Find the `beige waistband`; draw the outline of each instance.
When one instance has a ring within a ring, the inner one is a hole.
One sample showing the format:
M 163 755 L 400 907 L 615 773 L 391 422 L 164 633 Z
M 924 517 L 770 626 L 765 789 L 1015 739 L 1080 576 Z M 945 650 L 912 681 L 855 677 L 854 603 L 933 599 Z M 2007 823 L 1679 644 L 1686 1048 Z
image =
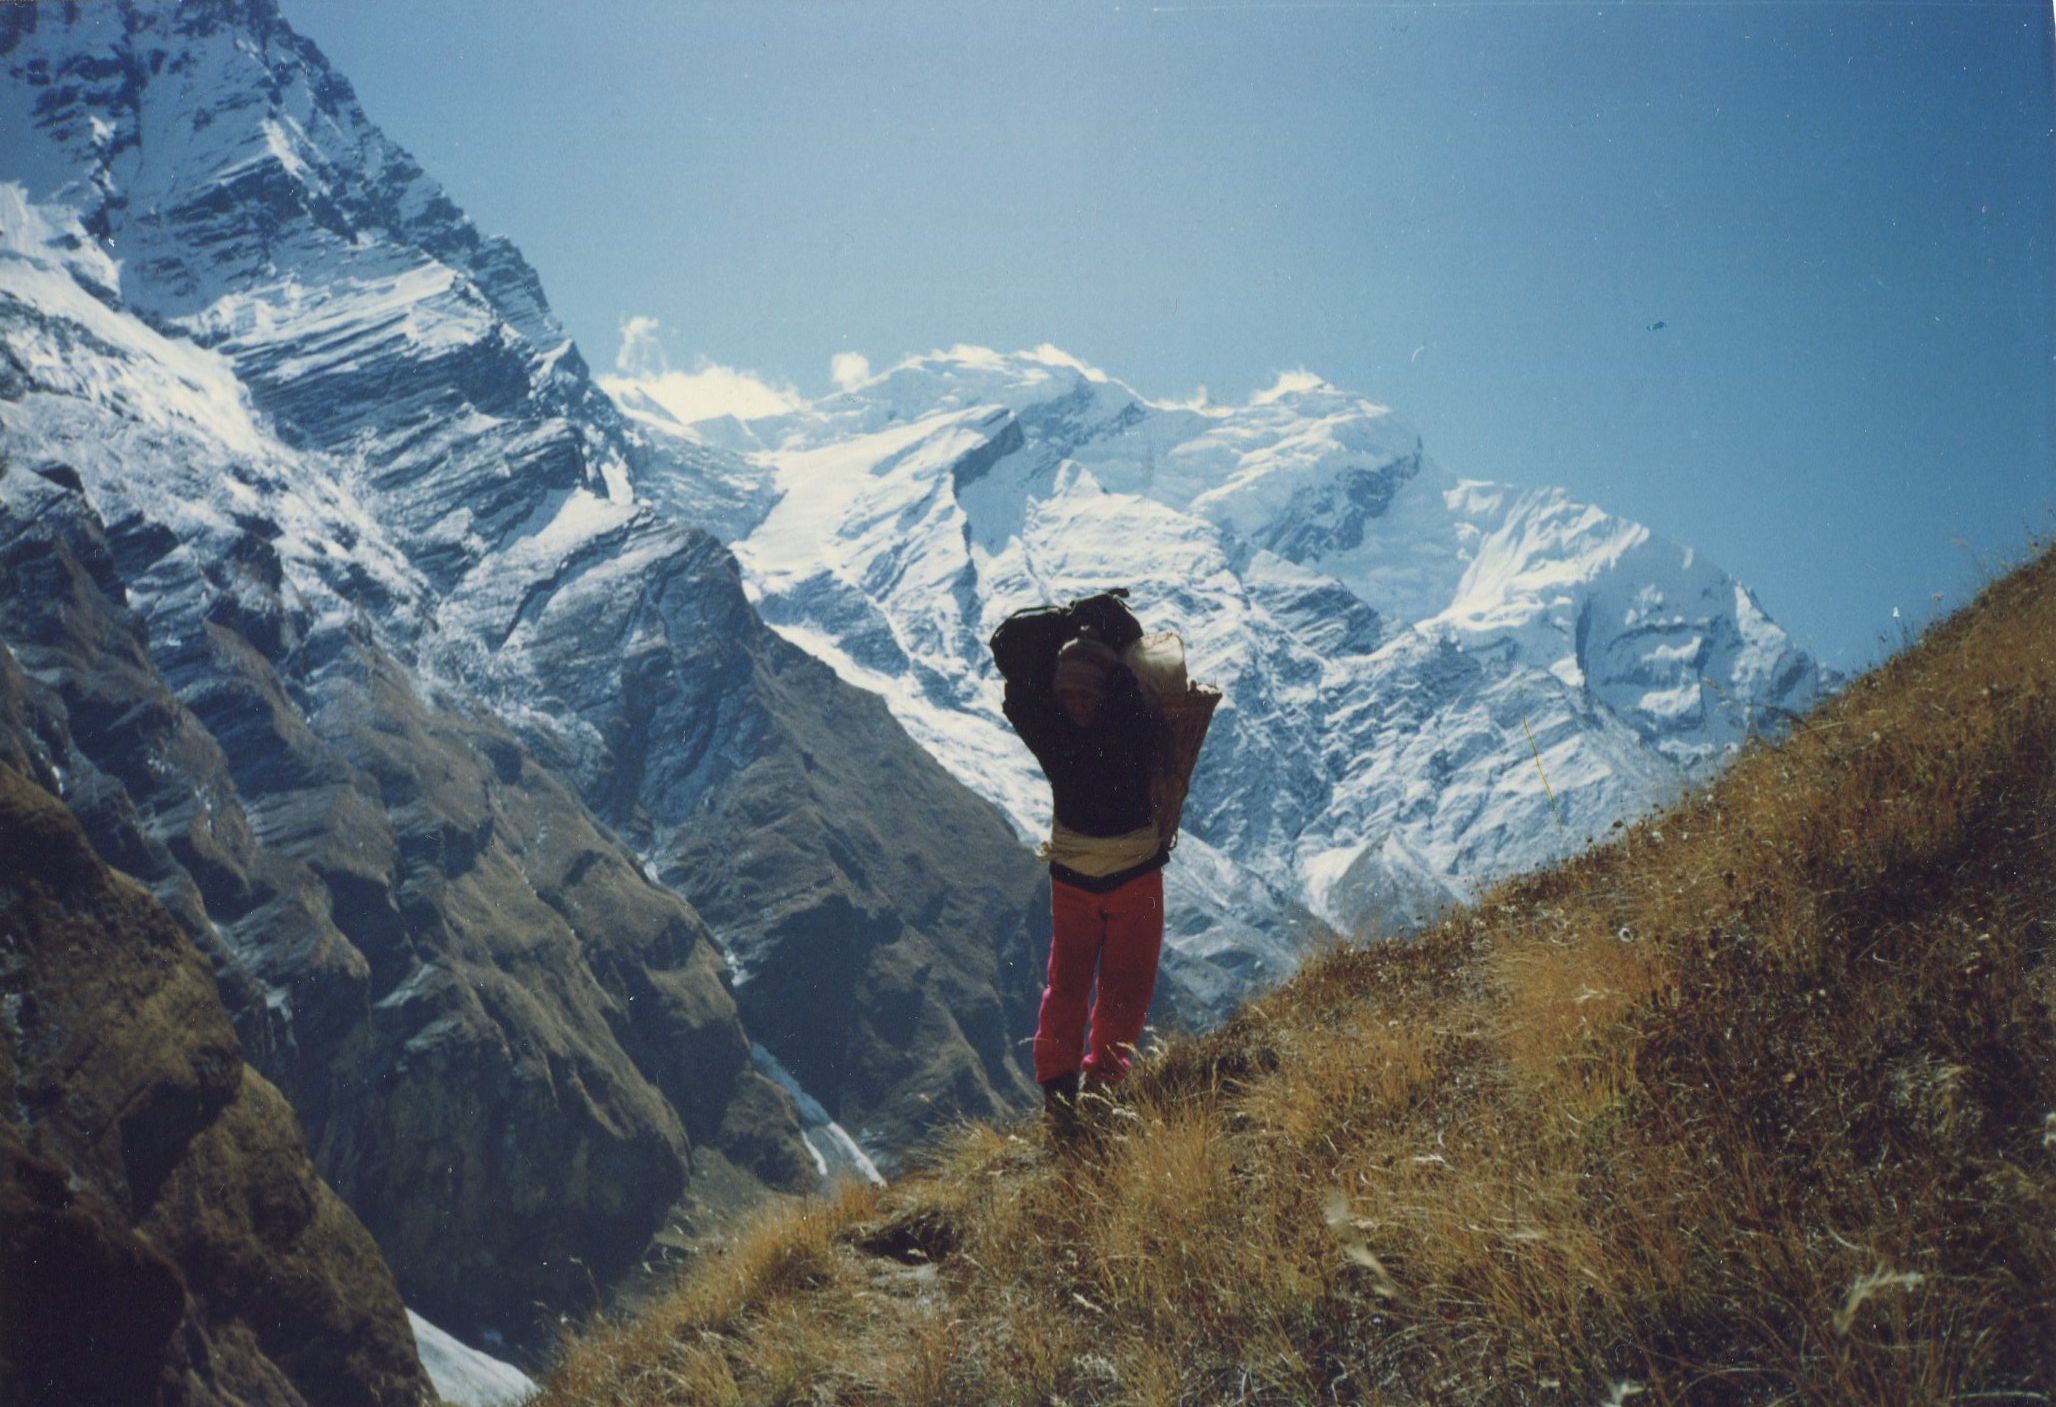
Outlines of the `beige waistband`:
M 1095 878 L 1113 874 L 1146 863 L 1158 853 L 1162 840 L 1155 826 L 1146 826 L 1120 835 L 1103 837 L 1083 835 L 1053 821 L 1051 838 L 1038 847 L 1035 853 L 1038 859 L 1060 865 L 1077 873 Z

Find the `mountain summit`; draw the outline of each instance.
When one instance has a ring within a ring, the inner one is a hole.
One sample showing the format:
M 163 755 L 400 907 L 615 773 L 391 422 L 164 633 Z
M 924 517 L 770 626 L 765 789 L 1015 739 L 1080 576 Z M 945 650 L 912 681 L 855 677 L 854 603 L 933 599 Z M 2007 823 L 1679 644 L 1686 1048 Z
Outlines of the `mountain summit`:
M 1299 371 L 1238 406 L 1157 403 L 1053 346 L 1009 355 L 962 345 L 903 363 L 797 411 L 708 430 L 667 420 L 651 390 L 626 377 L 602 382 L 650 439 L 736 453 L 719 482 L 754 480 L 760 509 L 727 525 L 758 610 L 785 636 L 886 700 L 911 734 L 1030 836 L 1046 828 L 1047 791 L 1005 727 L 984 640 L 1009 609 L 1125 585 L 1146 625 L 1183 631 L 1194 673 L 1227 691 L 1193 789 L 1174 884 L 1171 979 L 1187 992 L 1224 999 L 1290 967 L 1307 910 L 1343 930 L 1408 927 L 1498 879 L 1570 853 L 1616 820 L 1660 802 L 1820 696 L 1822 674 L 1739 583 L 1698 554 L 1559 492 L 1455 478 L 1427 456 L 1419 434 L 1389 408 Z M 653 475 L 654 494 L 687 497 L 692 472 Z
M 1010 1108 L 1032 1090 L 1008 1034 L 1030 1018 L 1043 879 L 1000 815 L 946 776 L 877 704 L 761 625 L 721 544 L 636 495 L 647 457 L 553 320 L 534 274 L 506 241 L 486 238 L 362 113 L 347 83 L 265 3 L 136 4 L 0 10 L 0 439 L 0 639 L 38 691 L 48 726 L 19 740 L 110 861 L 148 884 L 213 960 L 249 1058 L 290 1097 L 320 1170 L 373 1232 L 410 1305 L 467 1340 L 539 1352 L 556 1322 L 738 1204 L 814 1184 L 835 1157 L 885 1159 L 937 1120 Z

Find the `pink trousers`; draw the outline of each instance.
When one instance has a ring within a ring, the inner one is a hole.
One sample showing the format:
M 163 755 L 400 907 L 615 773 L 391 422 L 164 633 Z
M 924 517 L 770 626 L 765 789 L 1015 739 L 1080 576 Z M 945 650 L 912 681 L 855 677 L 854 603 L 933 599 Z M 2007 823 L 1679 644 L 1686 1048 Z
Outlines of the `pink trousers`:
M 1033 1049 L 1036 1077 L 1039 1084 L 1080 1070 L 1109 1082 L 1123 1078 L 1139 1040 L 1155 984 L 1163 933 L 1163 870 L 1159 868 L 1102 895 L 1053 879 L 1053 935 L 1047 977 Z M 1089 1007 L 1091 1047 L 1085 1049 Z

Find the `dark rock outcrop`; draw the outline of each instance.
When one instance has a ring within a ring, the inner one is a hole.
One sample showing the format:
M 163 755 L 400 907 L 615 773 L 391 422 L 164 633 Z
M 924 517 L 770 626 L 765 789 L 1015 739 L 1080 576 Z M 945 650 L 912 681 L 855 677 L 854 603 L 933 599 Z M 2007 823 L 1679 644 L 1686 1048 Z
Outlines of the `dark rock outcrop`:
M 211 545 L 212 624 L 247 640 L 257 660 L 202 657 L 198 637 L 182 630 L 193 673 L 167 669 L 175 689 L 218 733 L 282 714 L 255 684 L 258 659 L 277 667 L 289 698 L 328 707 L 296 659 L 322 649 L 305 573 L 365 609 L 373 636 L 396 659 L 460 685 L 687 895 L 747 895 L 733 943 L 763 994 L 806 986 L 825 957 L 866 969 L 871 951 L 898 944 L 894 979 L 877 978 L 879 1042 L 853 1055 L 838 1048 L 851 1022 L 810 1023 L 803 1047 L 782 1014 L 762 1037 L 838 1116 L 867 1127 L 881 1155 L 904 1149 L 935 1118 L 1000 1113 L 1032 1093 L 1009 1041 L 1032 1027 L 1033 973 L 1016 981 L 1022 925 L 1040 926 L 1042 879 L 996 813 L 952 782 L 879 708 L 761 627 L 721 547 L 634 497 L 641 482 L 677 484 L 644 461 L 664 451 L 631 434 L 549 312 L 538 277 L 507 242 L 482 237 L 429 176 L 365 117 L 344 79 L 266 3 L 156 7 L 114 0 L 99 15 L 15 17 L 0 33 L 0 56 L 34 96 L 33 136 L 87 177 L 81 219 L 116 239 L 120 304 L 217 352 L 281 438 L 333 475 L 421 575 L 398 604 L 316 557 L 274 569 L 261 541 Z M 252 813 L 280 814 L 278 748 L 233 746 L 238 782 Z M 248 81 L 233 91 L 186 90 L 170 103 L 145 100 L 150 86 L 184 83 L 210 65 Z M 768 845 L 785 873 L 738 884 L 719 870 Z M 758 898 L 774 902 L 811 940 L 763 943 Z M 862 742 L 818 780 L 809 761 L 846 731 Z M 931 981 L 929 1026 L 906 1021 L 904 984 Z M 800 811 L 794 822 L 762 813 L 772 775 L 803 779 L 777 791 Z M 904 851 L 906 864 L 872 862 L 874 839 Z M 238 697 L 212 713 L 199 700 L 225 690 Z M 716 871 L 685 879 L 685 856 Z M 801 896 L 835 894 L 848 913 Z M 896 1074 L 865 1072 L 875 1055 Z
M 0 1010 L 0 1398 L 13 1403 L 227 1403 L 245 1400 L 378 1407 L 433 1401 L 397 1289 L 370 1236 L 315 1172 L 289 1107 L 270 1085 L 247 1067 L 204 960 L 169 914 L 137 885 L 106 869 L 65 807 L 15 770 L 36 748 L 9 729 L 8 765 L 0 765 Z M 8 660 L 3 694 L 18 719 L 24 679 Z
M 199 631 L 203 652 L 170 651 L 188 684 L 181 698 L 154 666 L 148 630 L 129 608 L 107 532 L 84 495 L 20 473 L 0 474 L 0 638 L 17 642 L 24 671 L 7 658 L 12 748 L 79 812 L 100 851 L 150 882 L 210 954 L 256 1060 L 293 1098 L 323 1173 L 370 1225 L 416 1308 L 461 1333 L 536 1343 L 556 1313 L 591 1308 L 595 1292 L 634 1265 L 685 1189 L 696 1158 L 737 1164 L 731 1183 L 802 1190 L 814 1179 L 789 1100 L 755 1070 L 708 931 L 683 901 L 644 878 L 632 856 L 490 718 L 424 700 L 400 664 L 364 638 L 339 643 L 292 688 L 245 636 L 216 620 Z
M 888 1163 L 931 1127 L 955 1117 L 996 1117 L 1027 1102 L 1035 1090 L 1023 1038 L 1034 1029 L 1049 922 L 1048 879 L 994 808 L 974 796 L 905 735 L 882 701 L 840 683 L 829 668 L 777 636 L 748 610 L 733 557 L 705 539 L 651 593 L 655 599 L 692 603 L 694 629 L 674 633 L 696 647 L 650 661 L 659 681 L 645 699 L 590 700 L 620 744 L 612 756 L 640 782 L 618 822 L 718 932 L 739 973 L 735 993 L 746 1025 L 834 1115 Z M 722 734 L 755 744 L 682 755 L 675 738 L 695 718 L 720 720 Z M 668 773 L 688 757 L 697 776 Z

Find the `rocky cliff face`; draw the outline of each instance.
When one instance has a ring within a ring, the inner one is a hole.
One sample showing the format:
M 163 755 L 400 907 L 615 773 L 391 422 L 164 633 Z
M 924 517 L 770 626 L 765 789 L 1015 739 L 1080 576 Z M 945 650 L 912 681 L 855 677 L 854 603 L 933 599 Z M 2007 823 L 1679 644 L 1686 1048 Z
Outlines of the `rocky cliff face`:
M 673 1208 L 812 1185 L 817 1169 L 789 1096 L 757 1070 L 721 950 L 732 927 L 745 1007 L 765 1015 L 765 1045 L 888 1153 L 939 1117 L 1000 1112 L 1029 1090 L 1009 1035 L 1032 1021 L 1033 965 L 1021 966 L 1044 881 L 996 815 L 942 774 L 875 705 L 758 623 L 724 548 L 635 494 L 652 454 L 593 385 L 512 246 L 484 238 L 361 113 L 346 83 L 267 4 L 107 5 L 0 11 L 0 501 L 9 558 L 0 635 L 75 719 L 64 792 L 109 858 L 152 886 L 214 962 L 252 1057 L 294 1101 L 323 1171 L 378 1235 L 411 1302 L 453 1330 L 525 1340 L 626 1270 Z M 820 986 L 826 958 L 859 976 L 852 987 Z M 776 992 L 812 1001 L 795 1021 Z M 713 933 L 680 892 L 706 900 Z
M 723 590 L 692 589 L 693 599 L 721 601 L 727 616 L 700 633 L 710 643 L 687 673 L 656 688 L 645 715 L 658 731 L 719 711 L 735 736 L 779 736 L 782 745 L 697 762 L 719 776 L 694 789 L 667 778 L 645 786 L 646 808 L 623 824 L 720 934 L 735 971 L 735 995 L 749 1029 L 867 1147 L 882 1149 L 887 1165 L 910 1138 L 962 1113 L 1016 1108 L 1036 1094 L 1021 1039 L 1032 1031 L 1047 947 L 1048 883 L 1001 817 L 915 748 L 880 700 L 852 691 L 830 715 L 820 702 L 848 689 L 828 668 L 777 637 L 748 611 L 734 559 L 708 539 L 700 570 L 720 577 Z
M 0 647 L 0 909 L 7 927 L 0 962 L 0 1400 L 27 1404 L 268 1402 L 396 1407 L 433 1401 L 396 1286 L 369 1234 L 315 1172 L 289 1106 L 262 1076 L 248 1068 L 205 961 L 169 913 L 136 884 L 108 870 L 62 803 L 29 780 L 58 781 L 50 744 L 64 742 L 63 707 L 28 680 Z
M 157 888 L 213 957 L 257 1059 L 293 1097 L 327 1178 L 364 1214 L 418 1308 L 469 1333 L 527 1337 L 540 1305 L 576 1306 L 633 1264 L 698 1165 L 735 1164 L 743 1177 L 794 1190 L 813 1183 L 789 1101 L 755 1070 L 707 930 L 682 900 L 647 881 L 634 857 L 495 723 L 422 698 L 402 668 L 366 640 L 343 645 L 308 681 L 301 703 L 242 633 L 213 621 L 186 619 L 212 667 L 193 666 L 184 699 L 154 666 L 146 623 L 126 607 L 118 545 L 71 475 L 0 472 L 0 557 L 10 589 L 0 601 L 0 626 L 67 725 L 47 750 L 57 785 L 105 853 Z

